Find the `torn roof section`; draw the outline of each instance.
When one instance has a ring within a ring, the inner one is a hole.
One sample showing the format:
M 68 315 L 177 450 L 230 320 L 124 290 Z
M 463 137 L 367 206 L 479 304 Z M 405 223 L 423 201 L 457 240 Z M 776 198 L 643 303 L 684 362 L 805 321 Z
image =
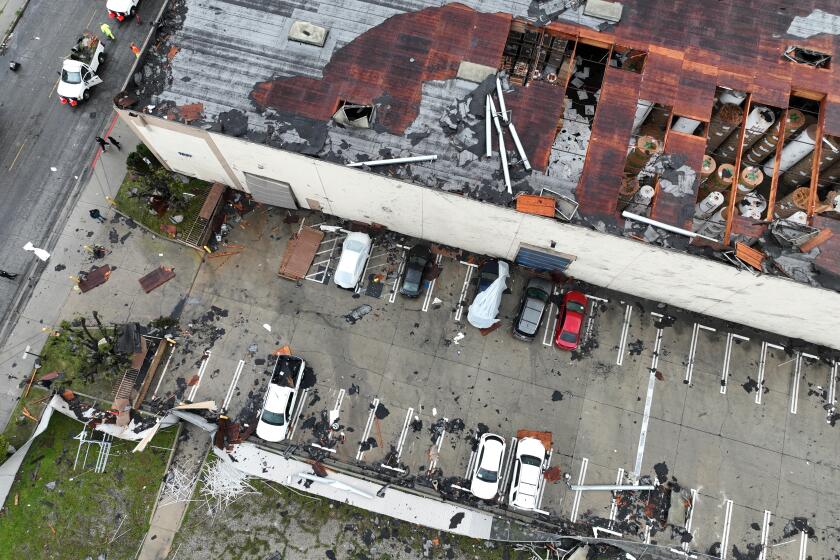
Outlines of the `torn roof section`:
M 805 0 L 793 6 L 779 0 L 717 2 L 713 8 L 688 0 L 624 0 L 621 21 L 615 24 L 585 16 L 583 7 L 568 10 L 563 2 L 519 4 L 492 0 L 473 0 L 447 5 L 422 0 L 306 2 L 302 0 L 172 0 L 129 94 L 151 114 L 340 163 L 425 154 L 438 155 L 436 162 L 375 168 L 370 171 L 507 206 L 517 193 L 538 193 L 545 188 L 573 199 L 579 204 L 578 218 L 603 231 L 640 237 L 621 217 L 623 189 L 628 185 L 627 148 L 636 141 L 638 102 L 644 99 L 668 109 L 656 160 L 649 164 L 656 177 L 645 215 L 674 227 L 690 229 L 702 188 L 705 134 L 670 131 L 671 122 L 683 117 L 708 124 L 719 109 L 720 87 L 750 93 L 749 103 L 787 109 L 793 92 L 824 100 L 819 111 L 825 134 L 840 135 L 840 76 L 829 61 L 819 68 L 784 58 L 790 46 L 835 55 L 837 16 L 818 10 L 817 0 Z M 505 69 L 505 101 L 533 171 L 525 171 L 509 135 L 505 134 L 512 193 L 505 188 L 495 133 L 492 158 L 485 158 L 483 99 L 495 86 L 483 78 L 496 69 Z M 739 216 L 730 217 L 733 237 L 757 240 L 765 230 Z M 616 52 L 644 60 L 636 69 L 616 63 Z M 683 247 L 688 239 L 670 236 L 665 245 Z

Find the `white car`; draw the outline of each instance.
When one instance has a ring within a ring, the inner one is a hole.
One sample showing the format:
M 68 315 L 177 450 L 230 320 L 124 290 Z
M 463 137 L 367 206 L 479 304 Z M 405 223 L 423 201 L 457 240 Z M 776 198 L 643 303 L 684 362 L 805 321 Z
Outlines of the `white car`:
M 265 394 L 264 401 L 256 429 L 256 435 L 263 440 L 270 442 L 278 442 L 284 440 L 287 434 L 289 423 L 293 414 L 306 362 L 300 358 L 292 356 L 279 356 L 273 374 Z
M 106 4 L 110 19 L 116 19 L 121 22 L 128 18 L 133 17 L 136 13 L 140 0 L 108 0 Z
M 546 450 L 542 442 L 537 438 L 527 437 L 519 440 L 516 449 L 516 453 L 511 476 L 511 486 L 509 494 L 509 504 L 516 509 L 532 511 L 537 508 L 536 500 L 544 482 L 544 463 L 546 455 Z
M 370 254 L 372 244 L 370 236 L 364 233 L 354 232 L 349 232 L 342 245 L 342 251 L 337 268 L 334 274 L 334 282 L 340 287 L 347 289 L 354 289 L 359 282 Z
M 470 490 L 475 497 L 486 500 L 491 500 L 498 496 L 500 473 L 506 447 L 504 439 L 496 434 L 486 433 L 481 436 L 476 454 L 475 466 L 472 474 Z

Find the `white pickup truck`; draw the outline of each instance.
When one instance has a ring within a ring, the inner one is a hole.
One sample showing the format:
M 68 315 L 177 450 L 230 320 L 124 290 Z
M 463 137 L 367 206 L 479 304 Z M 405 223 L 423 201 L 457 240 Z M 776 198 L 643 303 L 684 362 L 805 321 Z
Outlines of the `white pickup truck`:
M 107 0 L 106 7 L 110 18 L 122 22 L 128 18 L 134 17 L 137 11 L 140 0 Z
M 102 41 L 95 35 L 86 31 L 79 39 L 76 45 L 71 49 L 71 53 L 63 62 L 60 81 L 56 90 L 61 104 L 67 104 L 74 107 L 90 97 L 90 90 L 95 86 L 103 82 L 96 72 L 104 62 L 106 57 Z

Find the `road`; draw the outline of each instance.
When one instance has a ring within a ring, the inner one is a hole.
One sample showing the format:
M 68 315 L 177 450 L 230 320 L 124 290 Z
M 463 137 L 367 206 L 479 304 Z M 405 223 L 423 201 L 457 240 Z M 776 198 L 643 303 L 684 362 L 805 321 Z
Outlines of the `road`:
M 21 274 L 15 281 L 0 279 L 0 314 L 3 318 L 3 327 L 8 327 L 12 303 L 18 294 L 25 299 L 27 287 L 33 285 L 46 264 L 35 264 L 36 256 L 21 249 L 28 240 L 39 247 L 48 248 L 51 233 L 62 230 L 63 210 L 68 203 L 72 204 L 85 171 L 90 168 L 96 149 L 94 137 L 106 131 L 112 118 L 112 99 L 122 85 L 134 58 L 129 46 L 132 41 L 141 45 L 150 28 L 149 24 L 160 9 L 162 0 L 147 0 L 141 4 L 140 15 L 144 23 L 126 22 L 121 25 L 107 18 L 104 2 L 31 0 L 16 28 L 0 61 L 3 78 L 0 82 L 0 232 L 0 269 Z M 99 31 L 99 25 L 106 22 L 110 23 L 117 41 L 106 43 L 107 60 L 100 73 L 104 83 L 98 86 L 89 102 L 74 109 L 60 104 L 55 93 L 61 62 L 83 30 Z M 19 70 L 13 73 L 7 68 L 11 60 L 22 63 Z M 0 328 L 1 343 L 9 328 Z

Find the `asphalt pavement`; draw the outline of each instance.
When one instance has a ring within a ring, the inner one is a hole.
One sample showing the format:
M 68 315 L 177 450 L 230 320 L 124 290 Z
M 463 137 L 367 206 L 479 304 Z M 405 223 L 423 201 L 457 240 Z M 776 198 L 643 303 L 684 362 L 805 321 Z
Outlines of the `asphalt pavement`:
M 112 121 L 112 99 L 120 89 L 135 59 L 129 46 L 132 41 L 142 45 L 163 0 L 147 0 L 141 3 L 140 18 L 143 23 L 128 21 L 121 24 L 108 19 L 103 2 L 30 0 L 0 59 L 0 193 L 0 269 L 20 274 L 15 281 L 0 278 L 0 316 L 4 317 L 0 331 L 0 344 L 6 339 L 10 327 L 18 318 L 15 312 L 17 302 L 25 301 L 40 274 L 50 263 L 40 264 L 32 253 L 21 249 L 28 242 L 49 250 L 56 239 L 80 190 L 79 186 L 90 168 L 97 149 L 93 138 L 106 132 Z M 100 35 L 99 26 L 107 22 L 112 28 L 117 41 L 106 41 L 107 60 L 99 73 L 104 82 L 94 90 L 91 100 L 75 109 L 59 103 L 55 90 L 62 61 L 83 31 L 90 30 Z M 22 65 L 15 73 L 9 69 L 9 61 L 17 61 Z

